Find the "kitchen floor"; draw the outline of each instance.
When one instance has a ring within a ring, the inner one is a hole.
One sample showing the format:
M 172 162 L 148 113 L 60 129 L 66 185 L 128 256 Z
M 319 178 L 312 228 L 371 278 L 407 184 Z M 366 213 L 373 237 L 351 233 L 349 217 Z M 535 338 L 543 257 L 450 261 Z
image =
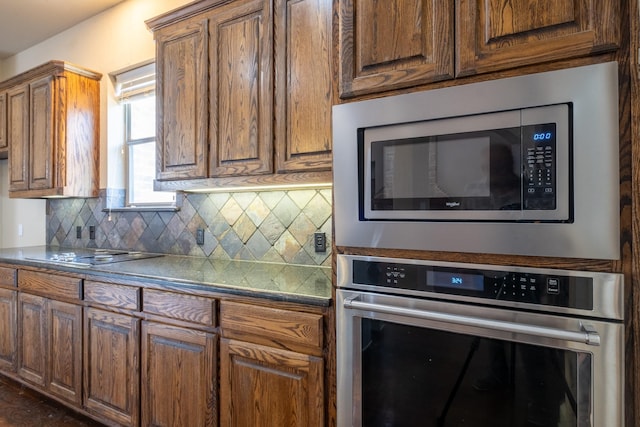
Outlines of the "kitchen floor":
M 83 427 L 87 426 L 96 427 L 103 425 L 78 414 L 16 382 L 0 375 L 0 427 L 11 426 L 30 427 L 34 426 L 61 427 Z

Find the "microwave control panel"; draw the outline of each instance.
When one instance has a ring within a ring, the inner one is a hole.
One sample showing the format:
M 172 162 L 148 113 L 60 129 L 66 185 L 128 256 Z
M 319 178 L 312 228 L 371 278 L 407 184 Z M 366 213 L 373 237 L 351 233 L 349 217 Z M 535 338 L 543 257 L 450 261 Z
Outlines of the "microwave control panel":
M 522 133 L 523 178 L 523 206 L 525 210 L 556 210 L 556 123 L 550 123 L 546 124 L 532 125 L 522 127 Z
M 353 260 L 353 283 L 390 289 L 402 289 L 428 295 L 443 294 L 469 296 L 489 300 L 497 300 L 589 310 L 593 309 L 593 281 L 592 277 L 570 276 L 555 274 L 544 274 L 503 270 L 489 270 L 443 267 L 428 265 Z

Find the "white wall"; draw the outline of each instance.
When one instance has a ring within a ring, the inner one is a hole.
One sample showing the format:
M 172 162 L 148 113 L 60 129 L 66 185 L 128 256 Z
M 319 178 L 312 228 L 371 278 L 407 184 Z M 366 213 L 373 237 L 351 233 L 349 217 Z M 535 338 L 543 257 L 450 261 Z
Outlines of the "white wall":
M 8 199 L 8 160 L 0 160 L 0 248 L 5 248 L 23 246 L 33 246 L 45 244 L 46 217 L 46 203 L 42 200 L 30 200 Z M 19 232 L 19 226 L 22 230 L 22 236 Z
M 192 0 L 127 0 L 43 42 L 0 62 L 0 80 L 6 79 L 51 60 L 64 60 L 102 73 L 101 89 L 100 174 L 100 188 L 124 188 L 124 173 L 122 155 L 122 137 L 121 110 L 116 104 L 113 97 L 113 86 L 107 74 L 155 58 L 155 46 L 152 34 L 146 27 L 144 21 L 190 2 Z M 44 244 L 46 239 L 45 216 L 46 203 L 42 200 L 17 200 L 8 198 L 8 165 L 6 160 L 0 160 L 0 247 L 26 246 Z M 18 224 L 23 224 L 23 238 L 17 239 Z

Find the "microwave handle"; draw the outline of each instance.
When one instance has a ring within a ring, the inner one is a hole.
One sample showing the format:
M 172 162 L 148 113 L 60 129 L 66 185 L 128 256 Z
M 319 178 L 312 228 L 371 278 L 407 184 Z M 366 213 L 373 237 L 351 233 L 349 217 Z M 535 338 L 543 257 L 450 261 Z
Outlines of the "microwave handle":
M 343 304 L 345 308 L 352 309 L 366 310 L 379 313 L 404 316 L 426 320 L 450 323 L 464 326 L 481 327 L 488 329 L 512 333 L 518 333 L 553 339 L 583 343 L 595 346 L 600 346 L 600 337 L 593 325 L 581 323 L 581 331 L 569 331 L 561 329 L 514 323 L 510 322 L 493 320 L 435 312 L 358 301 L 356 296 L 344 300 Z

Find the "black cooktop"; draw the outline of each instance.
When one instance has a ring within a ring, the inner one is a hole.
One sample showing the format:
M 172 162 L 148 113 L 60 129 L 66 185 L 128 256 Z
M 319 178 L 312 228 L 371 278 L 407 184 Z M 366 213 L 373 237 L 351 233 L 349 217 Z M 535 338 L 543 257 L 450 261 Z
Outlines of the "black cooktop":
M 77 267 L 87 268 L 98 265 L 109 264 L 128 261 L 158 257 L 164 256 L 162 254 L 148 253 L 136 251 L 114 250 L 95 249 L 95 250 L 80 249 L 76 250 L 61 250 L 58 252 L 53 252 L 42 258 L 27 258 L 27 259 L 59 265 L 67 265 Z

